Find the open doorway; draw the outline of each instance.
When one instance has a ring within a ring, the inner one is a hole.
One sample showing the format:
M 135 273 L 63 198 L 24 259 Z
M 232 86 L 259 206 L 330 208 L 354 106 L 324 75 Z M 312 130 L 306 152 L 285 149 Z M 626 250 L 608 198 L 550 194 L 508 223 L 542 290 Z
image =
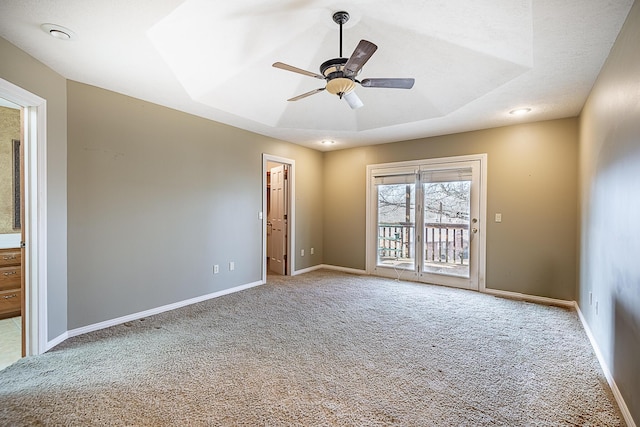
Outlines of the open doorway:
M 23 199 L 21 172 L 24 168 L 21 153 L 22 129 L 22 107 L 0 97 L 0 371 L 24 356 L 23 317 L 23 291 L 22 256 L 21 252 Z
M 47 240 L 46 236 L 47 220 L 46 151 L 46 100 L 0 78 L 0 97 L 19 108 L 20 112 L 20 167 L 21 181 L 19 209 L 20 213 L 20 229 L 19 235 L 17 242 L 14 237 L 9 238 L 8 244 L 13 250 L 18 249 L 14 255 L 7 255 L 8 261 L 15 262 L 20 261 L 20 288 L 19 297 L 20 301 L 21 357 L 44 353 L 48 348 L 47 336 L 48 332 L 46 309 L 46 295 L 47 289 L 46 270 Z M 14 220 L 17 218 L 14 207 Z M 17 171 L 12 167 L 12 174 Z
M 263 222 L 263 281 L 266 281 L 267 274 L 290 275 L 293 270 L 293 246 L 294 238 L 292 230 L 294 230 L 293 224 L 294 180 L 294 160 L 263 154 L 263 210 L 265 218 Z

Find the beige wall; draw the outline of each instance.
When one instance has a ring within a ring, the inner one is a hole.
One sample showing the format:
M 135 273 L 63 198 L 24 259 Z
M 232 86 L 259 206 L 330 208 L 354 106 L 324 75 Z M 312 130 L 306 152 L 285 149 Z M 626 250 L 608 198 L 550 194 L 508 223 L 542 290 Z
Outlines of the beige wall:
M 574 118 L 520 125 L 431 138 L 329 152 L 325 154 L 325 169 L 324 206 L 325 210 L 324 239 L 325 263 L 356 269 L 365 269 L 366 165 L 371 164 L 484 153 L 488 154 L 487 223 L 487 269 L 486 286 L 490 288 L 567 300 L 575 299 L 576 270 L 578 121 Z M 501 224 L 491 220 L 498 211 L 504 216 Z
M 0 78 L 46 100 L 46 183 L 47 199 L 46 203 L 47 231 L 47 249 L 46 272 L 47 292 L 46 311 L 48 319 L 48 340 L 54 339 L 67 331 L 67 153 L 67 114 L 66 79 L 0 37 Z
M 257 218 L 263 203 L 262 172 L 262 153 L 294 159 L 296 182 L 296 271 L 322 262 L 322 153 L 273 139 L 90 86 L 70 81 L 68 85 L 68 101 L 69 317 L 69 329 L 76 328 L 261 280 L 262 252 L 262 222 Z M 300 248 L 315 247 L 315 256 L 300 257 Z M 220 274 L 212 275 L 213 264 L 220 264 Z M 235 262 L 235 272 L 228 271 L 229 261 Z
M 14 169 L 13 140 L 20 140 L 20 110 L 0 106 L 0 234 L 15 233 L 20 231 L 14 228 Z
M 580 118 L 581 142 L 580 146 L 581 232 L 579 305 L 636 423 L 640 422 L 640 266 L 638 259 L 640 251 L 640 52 L 637 45 L 640 38 L 640 3 L 635 2 L 586 104 Z

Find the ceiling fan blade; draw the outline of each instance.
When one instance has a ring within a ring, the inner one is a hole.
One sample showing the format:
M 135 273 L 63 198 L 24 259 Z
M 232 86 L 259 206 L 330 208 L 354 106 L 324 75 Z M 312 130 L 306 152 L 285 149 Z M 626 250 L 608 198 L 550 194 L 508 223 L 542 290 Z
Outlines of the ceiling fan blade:
M 324 80 L 326 78 L 325 77 L 319 74 L 304 70 L 290 65 L 279 62 L 273 63 L 273 67 L 278 68 L 285 70 L 294 72 L 308 76 L 314 77 L 318 79 Z
M 366 40 L 361 40 L 360 42 L 348 60 L 344 67 L 346 74 L 351 75 L 356 75 L 377 49 L 376 45 Z
M 411 78 L 373 78 L 369 79 L 363 79 L 360 84 L 364 87 L 393 88 L 410 89 L 414 86 L 415 79 Z
M 313 90 L 297 96 L 289 99 L 286 101 L 296 101 L 298 100 L 312 95 L 325 90 L 325 88 L 319 88 Z
M 342 96 L 352 109 L 356 109 L 361 107 L 364 105 L 363 103 L 354 91 L 350 91 Z

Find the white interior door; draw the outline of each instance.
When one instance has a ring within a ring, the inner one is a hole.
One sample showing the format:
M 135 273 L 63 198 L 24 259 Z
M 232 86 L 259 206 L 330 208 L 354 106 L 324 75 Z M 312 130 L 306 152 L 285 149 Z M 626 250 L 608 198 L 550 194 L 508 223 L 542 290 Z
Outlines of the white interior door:
M 282 275 L 286 274 L 287 221 L 286 208 L 287 197 L 286 190 L 286 168 L 284 164 L 270 169 L 270 195 L 269 218 L 270 229 L 269 244 L 270 248 L 269 255 L 269 269 L 273 272 Z

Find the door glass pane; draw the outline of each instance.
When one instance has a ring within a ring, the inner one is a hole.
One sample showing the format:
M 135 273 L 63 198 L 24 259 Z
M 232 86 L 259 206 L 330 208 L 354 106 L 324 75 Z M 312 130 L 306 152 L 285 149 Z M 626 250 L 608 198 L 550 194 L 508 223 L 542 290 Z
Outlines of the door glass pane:
M 469 237 L 471 172 L 461 171 L 438 171 L 423 175 L 423 182 L 424 200 L 424 247 L 423 272 L 432 273 L 463 277 L 469 278 Z
M 377 220 L 377 265 L 409 270 L 415 270 L 415 183 L 393 183 L 391 184 L 377 184 L 377 191 L 378 196 L 377 209 L 378 215 Z

